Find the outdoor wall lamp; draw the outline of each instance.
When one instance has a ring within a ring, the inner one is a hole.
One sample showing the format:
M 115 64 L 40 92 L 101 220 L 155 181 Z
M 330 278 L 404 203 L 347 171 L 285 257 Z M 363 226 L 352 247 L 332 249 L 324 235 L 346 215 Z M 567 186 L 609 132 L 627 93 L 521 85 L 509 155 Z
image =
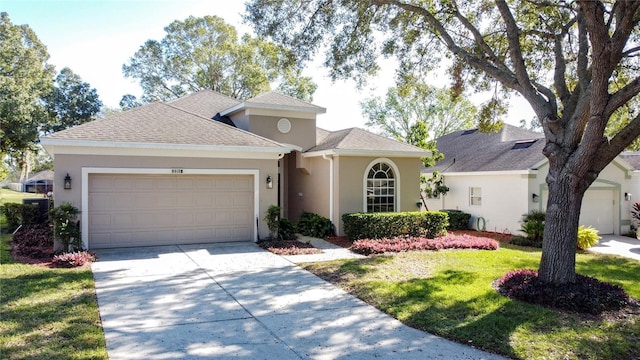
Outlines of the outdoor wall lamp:
M 64 189 L 71 189 L 71 178 L 69 174 L 67 173 L 64 179 Z
M 273 183 L 271 175 L 268 175 L 266 179 L 267 188 L 270 189 L 274 188 L 273 187 Z
M 423 204 L 421 200 L 417 200 L 419 201 L 416 201 L 416 206 L 417 206 L 419 210 L 423 210 L 422 209 Z
M 532 195 L 532 200 L 535 204 L 536 203 L 539 201 L 539 195 L 538 195 L 534 193 Z
M 624 195 L 625 201 L 630 201 L 632 196 L 632 194 L 627 192 L 625 192 Z

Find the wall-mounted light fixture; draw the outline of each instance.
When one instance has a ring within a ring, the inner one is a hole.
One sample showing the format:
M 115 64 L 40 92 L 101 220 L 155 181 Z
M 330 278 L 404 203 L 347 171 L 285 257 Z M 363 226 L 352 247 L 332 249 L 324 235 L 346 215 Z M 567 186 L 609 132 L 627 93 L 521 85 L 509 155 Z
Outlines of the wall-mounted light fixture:
M 539 195 L 538 195 L 534 193 L 532 195 L 532 201 L 535 203 L 539 202 Z
M 416 202 L 416 206 L 417 206 L 419 210 L 422 210 L 423 202 L 421 200 L 417 200 Z
M 67 173 L 64 179 L 64 189 L 71 189 L 71 178 L 69 174 Z
M 625 192 L 624 195 L 625 201 L 631 201 L 632 195 L 631 193 Z
M 273 183 L 271 175 L 268 175 L 266 179 L 267 188 L 270 189 L 274 188 L 273 187 Z

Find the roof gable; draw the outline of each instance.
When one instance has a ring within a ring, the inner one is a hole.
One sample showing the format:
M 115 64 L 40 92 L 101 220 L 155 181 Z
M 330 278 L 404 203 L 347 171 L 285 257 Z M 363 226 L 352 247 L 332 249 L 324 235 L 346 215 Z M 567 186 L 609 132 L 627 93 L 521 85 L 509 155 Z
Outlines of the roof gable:
M 318 114 L 327 112 L 325 108 L 273 91 L 269 91 L 247 100 L 221 112 L 222 115 L 230 114 L 245 109 L 267 109 L 276 110 L 295 111 Z
M 478 131 L 464 130 L 452 132 L 437 139 L 437 148 L 444 154 L 445 158 L 434 166 L 427 169 L 427 171 L 454 172 L 500 171 L 529 170 L 545 160 L 542 150 L 545 143 L 543 134 L 516 127 L 505 123 L 503 127 L 498 133 L 485 133 Z
M 360 154 L 367 155 L 374 152 L 380 154 L 386 152 L 392 155 L 399 155 L 419 157 L 428 156 L 428 151 L 414 146 L 381 136 L 359 128 L 350 128 L 331 132 L 323 129 L 317 129 L 317 145 L 305 152 L 311 154 L 328 152 L 347 155 L 349 154 L 356 155 Z
M 105 118 L 93 121 L 43 137 L 43 141 L 51 140 L 94 141 L 112 143 L 180 144 L 211 146 L 283 147 L 282 145 L 276 142 L 242 130 L 226 125 L 161 102 L 157 102 L 136 108 Z

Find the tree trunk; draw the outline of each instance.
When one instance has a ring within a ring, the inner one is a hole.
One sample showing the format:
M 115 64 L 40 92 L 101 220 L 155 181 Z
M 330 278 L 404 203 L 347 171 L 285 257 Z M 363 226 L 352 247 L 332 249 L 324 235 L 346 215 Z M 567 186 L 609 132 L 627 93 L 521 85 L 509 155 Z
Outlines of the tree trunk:
M 550 168 L 547 180 L 549 188 L 549 197 L 547 206 L 542 251 L 542 256 L 539 271 L 539 277 L 545 283 L 559 285 L 575 282 L 576 277 L 575 266 L 575 258 L 577 246 L 577 236 L 582 200 L 587 187 L 576 185 L 575 181 L 571 181 L 572 177 L 566 169 L 556 170 Z

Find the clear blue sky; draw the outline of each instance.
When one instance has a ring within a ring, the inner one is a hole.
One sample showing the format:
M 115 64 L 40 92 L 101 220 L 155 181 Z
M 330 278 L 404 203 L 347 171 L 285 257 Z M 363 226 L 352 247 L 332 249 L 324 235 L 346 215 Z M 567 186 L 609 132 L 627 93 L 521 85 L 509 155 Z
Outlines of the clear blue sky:
M 69 67 L 95 88 L 104 104 L 111 107 L 117 107 L 122 95 L 129 93 L 140 96 L 141 90 L 135 81 L 123 78 L 121 67 L 147 39 L 161 40 L 164 35 L 164 27 L 176 20 L 183 20 L 189 16 L 218 15 L 237 28 L 240 33 L 252 31 L 250 27 L 242 23 L 241 14 L 244 10 L 243 1 L 233 0 L 0 0 L 0 11 L 7 12 L 13 24 L 28 24 L 47 47 L 51 57 L 49 61 L 58 71 L 64 67 Z M 364 127 L 365 120 L 360 113 L 359 102 L 372 95 L 383 95 L 388 87 L 393 85 L 393 70 L 388 69 L 366 89 L 358 90 L 353 82 L 344 81 L 333 84 L 327 78 L 328 71 L 320 66 L 319 61 L 308 67 L 306 73 L 314 78 L 319 87 L 314 97 L 314 103 L 327 109 L 327 113 L 319 118 L 318 125 L 329 130 L 334 130 L 350 127 Z M 521 104 L 512 112 L 518 116 L 509 122 L 518 123 L 524 111 L 532 113 L 528 106 Z

